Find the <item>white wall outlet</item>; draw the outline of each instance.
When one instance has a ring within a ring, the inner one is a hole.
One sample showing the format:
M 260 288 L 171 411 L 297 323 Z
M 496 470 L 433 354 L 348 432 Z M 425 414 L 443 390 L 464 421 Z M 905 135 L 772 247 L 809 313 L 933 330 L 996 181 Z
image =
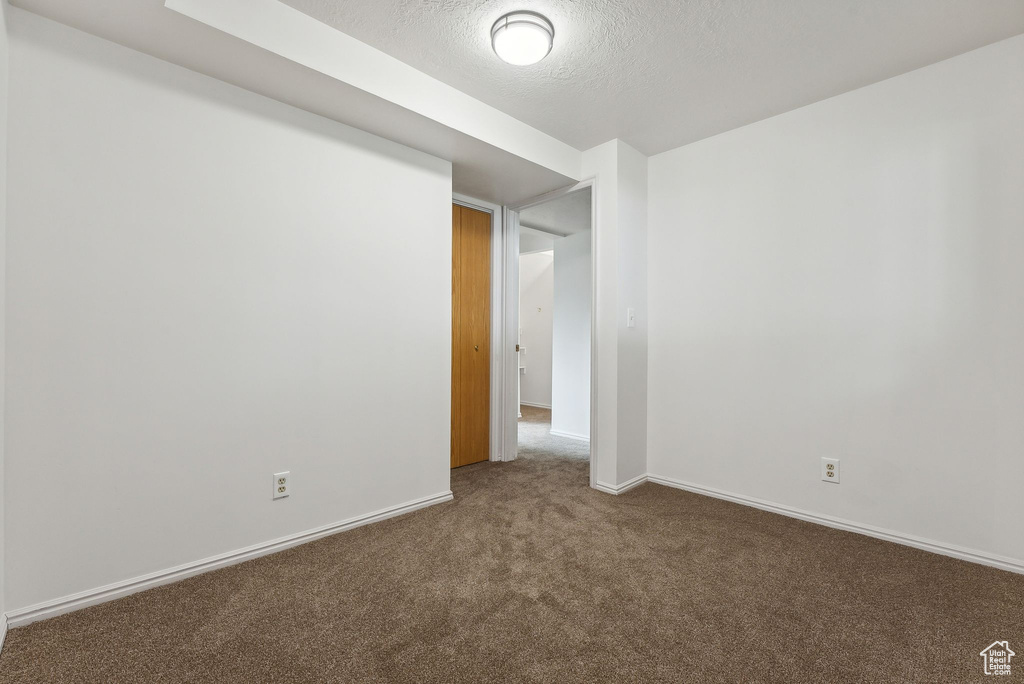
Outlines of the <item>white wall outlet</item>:
M 838 484 L 840 481 L 840 463 L 839 459 L 821 458 L 821 477 L 822 481 Z
M 286 472 L 277 473 L 273 475 L 274 480 L 273 499 L 277 499 L 287 497 L 290 495 L 290 471 L 284 471 Z

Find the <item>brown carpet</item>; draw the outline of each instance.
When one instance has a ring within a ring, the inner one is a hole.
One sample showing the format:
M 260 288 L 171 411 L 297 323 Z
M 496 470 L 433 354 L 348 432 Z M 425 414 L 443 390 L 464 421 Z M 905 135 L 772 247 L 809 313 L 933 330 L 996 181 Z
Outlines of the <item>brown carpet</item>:
M 0 660 L 0 682 L 703 682 L 985 682 L 979 650 L 1004 638 L 1021 655 L 1008 682 L 1024 679 L 1024 577 L 648 483 L 617 498 L 588 488 L 587 461 L 539 451 L 535 443 L 513 464 L 477 464 L 451 473 L 455 501 L 10 632 Z

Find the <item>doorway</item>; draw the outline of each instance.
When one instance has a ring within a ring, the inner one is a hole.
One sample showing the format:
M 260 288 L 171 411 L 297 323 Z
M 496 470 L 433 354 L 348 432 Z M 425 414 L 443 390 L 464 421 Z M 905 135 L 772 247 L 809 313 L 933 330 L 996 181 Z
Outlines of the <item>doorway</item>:
M 518 353 L 517 452 L 520 457 L 592 460 L 591 448 L 593 263 L 592 187 L 584 186 L 531 204 L 518 210 Z

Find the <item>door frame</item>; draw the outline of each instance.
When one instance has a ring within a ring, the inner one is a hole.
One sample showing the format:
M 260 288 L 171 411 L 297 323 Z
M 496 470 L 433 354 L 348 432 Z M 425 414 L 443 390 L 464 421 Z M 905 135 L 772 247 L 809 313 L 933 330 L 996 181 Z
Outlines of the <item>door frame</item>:
M 504 210 L 501 206 L 457 193 L 452 193 L 452 203 L 489 214 L 491 218 L 491 244 L 490 267 L 491 279 L 490 369 L 489 461 L 502 461 L 504 448 L 507 438 L 502 420 L 504 408 L 502 404 L 505 394 L 503 382 L 502 361 L 506 356 L 503 331 L 504 309 L 504 244 Z
M 503 340 L 513 352 L 506 366 L 503 388 L 504 394 L 502 410 L 506 425 L 511 422 L 511 430 L 506 429 L 505 460 L 514 460 L 517 455 L 518 440 L 517 425 L 518 402 L 517 381 L 519 372 L 517 356 L 513 353 L 518 336 L 519 282 L 518 263 L 519 241 L 519 212 L 523 210 L 558 198 L 586 188 L 591 189 L 591 349 L 590 372 L 591 377 L 590 396 L 590 487 L 596 488 L 599 456 L 598 403 L 598 337 L 597 333 L 598 289 L 598 252 L 597 179 L 592 177 L 571 185 L 535 197 L 505 208 L 505 238 L 503 242 L 506 255 L 506 267 L 503 273 L 503 288 L 505 292 L 505 327 Z M 512 381 L 508 382 L 510 366 L 513 370 Z M 515 408 L 506 411 L 508 404 Z

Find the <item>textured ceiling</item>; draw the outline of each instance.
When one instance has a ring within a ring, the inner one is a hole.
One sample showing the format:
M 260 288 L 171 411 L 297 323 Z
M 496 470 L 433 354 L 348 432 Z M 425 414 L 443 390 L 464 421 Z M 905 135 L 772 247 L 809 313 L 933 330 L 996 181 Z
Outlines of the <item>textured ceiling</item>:
M 1024 0 L 476 0 L 282 0 L 296 8 L 578 148 L 583 150 L 617 137 L 647 154 L 657 153 L 906 72 L 1024 32 Z M 513 67 L 500 62 L 489 47 L 489 28 L 500 15 L 515 8 L 539 11 L 553 20 L 556 32 L 554 49 L 547 59 L 531 67 Z
M 543 203 L 524 209 L 519 212 L 521 226 L 563 237 L 591 229 L 591 189 L 587 187 Z

